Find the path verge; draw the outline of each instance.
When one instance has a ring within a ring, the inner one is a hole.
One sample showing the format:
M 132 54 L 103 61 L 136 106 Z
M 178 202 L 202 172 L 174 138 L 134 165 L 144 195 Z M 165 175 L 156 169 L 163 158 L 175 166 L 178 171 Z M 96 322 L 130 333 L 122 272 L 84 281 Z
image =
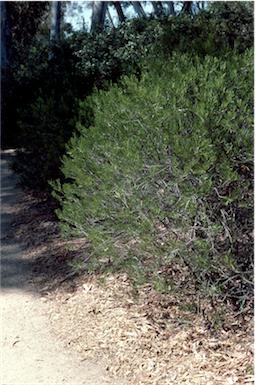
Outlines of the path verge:
M 106 364 L 81 361 L 75 352 L 66 351 L 64 343 L 53 334 L 52 327 L 44 302 L 36 289 L 35 276 L 31 275 L 34 265 L 34 261 L 26 252 L 25 243 L 15 241 L 11 236 L 14 218 L 18 215 L 17 211 L 17 202 L 21 199 L 23 194 L 17 186 L 18 179 L 8 168 L 11 152 L 3 152 L 1 159 L 1 236 L 1 312 L 2 317 L 1 334 L 1 358 L 2 362 L 1 379 L 1 385 L 60 385 L 64 384 L 73 385 L 98 385 L 115 384 L 107 375 L 105 368 Z

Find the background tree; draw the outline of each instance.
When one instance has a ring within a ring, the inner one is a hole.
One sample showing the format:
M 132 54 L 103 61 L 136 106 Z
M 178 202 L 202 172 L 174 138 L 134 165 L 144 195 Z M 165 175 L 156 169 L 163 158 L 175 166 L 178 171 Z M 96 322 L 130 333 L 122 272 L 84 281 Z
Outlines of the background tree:
M 31 88 L 33 82 L 39 81 L 39 74 L 43 60 L 41 56 L 42 50 L 38 47 L 44 44 L 44 37 L 49 40 L 49 2 L 36 1 L 32 2 L 7 1 L 1 3 L 1 77 L 2 87 L 1 110 L 2 114 L 1 119 L 2 146 L 16 146 L 18 141 L 17 127 L 18 113 L 18 109 L 22 109 L 24 103 L 33 98 Z M 37 63 L 36 56 L 40 56 Z M 34 78 L 34 73 L 38 73 L 37 74 Z M 30 80 L 33 76 L 33 81 Z
M 4 22 L 5 35 L 7 51 L 7 55 L 17 62 L 18 61 L 26 60 L 27 50 L 30 44 L 34 41 L 38 31 L 45 27 L 45 24 L 48 24 L 49 10 L 49 2 L 43 2 L 39 1 L 31 2 L 8 1 L 4 2 L 1 2 L 1 11 L 4 13 L 0 16 Z
M 174 16 L 176 13 L 174 7 L 174 1 L 168 1 L 164 3 L 166 4 L 168 8 L 169 14 L 170 15 Z
M 52 1 L 51 4 L 51 14 L 50 33 L 50 37 L 49 56 L 49 60 L 53 60 L 54 59 L 54 55 L 55 47 L 60 38 L 61 17 L 61 1 Z
M 126 19 L 126 18 L 122 9 L 121 2 L 117 1 L 112 1 L 111 3 L 115 8 L 117 12 L 118 16 L 120 22 L 124 22 Z
M 103 27 L 105 23 L 105 13 L 107 12 L 108 17 L 112 26 L 113 23 L 110 10 L 110 6 L 114 7 L 117 13 L 118 17 L 120 23 L 128 19 L 125 14 L 130 7 L 133 7 L 132 18 L 136 15 L 136 17 L 145 19 L 150 18 L 162 19 L 165 17 L 172 16 L 183 13 L 188 14 L 194 13 L 196 8 L 199 10 L 203 8 L 200 4 L 202 2 L 183 1 L 185 2 L 173 1 L 162 2 L 160 1 L 147 1 L 139 2 L 141 1 L 119 2 L 120 1 L 107 2 L 91 1 L 93 2 L 88 2 L 87 6 L 93 8 L 92 15 L 92 20 L 91 31 L 95 31 L 97 25 L 100 26 L 99 29 Z M 147 6 L 151 5 L 153 9 L 153 12 L 149 11 Z M 106 2 L 108 3 L 106 9 L 109 11 L 105 11 Z
M 131 2 L 135 11 L 139 17 L 144 18 L 145 18 L 146 20 L 147 16 L 142 6 L 140 1 L 133 1 Z
M 194 2 L 190 1 L 187 1 L 183 2 L 183 4 L 181 12 L 189 14 L 191 14 L 192 10 L 192 3 Z
M 12 29 L 11 21 L 10 8 L 6 2 L 2 0 L 1 5 L 1 70 L 4 70 L 12 60 L 13 54 L 10 44 L 11 43 Z
M 161 1 L 153 1 L 151 2 L 154 10 L 155 16 L 159 19 L 160 19 L 164 16 L 165 12 L 165 10 L 164 9 Z
M 104 1 L 94 1 L 93 4 L 92 8 L 92 12 L 91 31 L 93 32 L 102 30 L 104 25 L 106 12 L 107 8 L 108 2 Z

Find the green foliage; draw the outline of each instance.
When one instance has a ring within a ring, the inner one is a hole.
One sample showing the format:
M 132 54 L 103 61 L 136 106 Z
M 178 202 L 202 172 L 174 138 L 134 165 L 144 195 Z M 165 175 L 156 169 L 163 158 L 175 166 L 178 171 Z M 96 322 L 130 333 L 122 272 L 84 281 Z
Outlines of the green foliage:
M 47 19 L 48 6 L 21 5 L 16 2 L 13 7 L 12 22 L 18 26 L 12 29 L 12 63 L 4 74 L 6 79 L 2 87 L 2 144 L 20 147 L 14 167 L 20 174 L 24 183 L 34 189 L 51 190 L 47 180 L 53 179 L 54 195 L 62 205 L 58 213 L 63 233 L 67 237 L 87 236 L 94 248 L 90 269 L 99 269 L 103 259 L 107 269 L 123 269 L 132 274 L 135 284 L 142 284 L 149 279 L 154 287 L 163 293 L 174 290 L 176 277 L 172 273 L 172 264 L 177 264 L 191 273 L 200 292 L 214 300 L 219 297 L 233 301 L 241 311 L 248 303 L 252 289 L 252 230 L 253 120 L 253 51 L 246 49 L 253 46 L 253 8 L 247 2 L 211 2 L 208 9 L 196 15 L 182 14 L 162 20 L 133 20 L 98 34 L 74 33 L 59 41 L 56 47 L 54 62 L 48 60 L 49 45 Z M 34 16 L 27 30 L 20 21 L 26 11 Z M 83 270 L 82 264 L 78 259 L 73 265 L 74 270 Z
M 121 24 L 119 28 L 112 28 L 105 31 L 91 34 L 83 33 L 74 34 L 70 40 L 76 62 L 75 68 L 79 74 L 90 82 L 98 87 L 102 87 L 105 81 L 115 82 L 124 74 L 139 72 L 139 65 L 142 57 L 149 52 L 161 36 L 163 32 L 159 22 L 151 20 L 151 21 L 138 19 L 129 21 Z
M 181 14 L 177 17 L 164 21 L 163 51 L 169 53 L 175 50 L 182 52 L 188 52 L 192 51 L 203 56 L 208 54 L 212 54 L 216 56 L 221 56 L 225 54 L 226 50 L 235 48 L 239 52 L 243 52 L 248 48 L 253 46 L 253 7 L 248 2 L 209 2 L 206 10 L 202 11 L 195 15 L 191 15 Z
M 113 85 L 109 91 L 95 91 L 93 96 L 80 105 L 82 110 L 94 105 L 94 123 L 89 127 L 78 124 L 79 136 L 75 135 L 70 141 L 63 162 L 62 172 L 66 178 L 66 183 L 54 182 L 54 195 L 61 203 L 62 209 L 57 212 L 63 232 L 67 237 L 87 236 L 94 248 L 95 258 L 105 256 L 111 258 L 115 266 L 135 265 L 138 271 L 157 271 L 159 267 L 177 259 L 182 261 L 196 277 L 197 284 L 203 287 L 205 283 L 210 286 L 217 281 L 224 290 L 224 275 L 233 270 L 242 271 L 241 276 L 250 281 L 250 258 L 252 254 L 252 242 L 249 234 L 253 229 L 252 212 L 253 100 L 252 90 L 253 78 L 252 68 L 253 52 L 248 50 L 243 55 L 231 54 L 224 60 L 208 56 L 203 59 L 184 54 L 173 54 L 171 59 L 154 61 L 142 75 L 140 81 L 134 76 L 124 78 L 121 85 Z M 241 279 L 244 292 L 249 287 Z M 151 267 L 146 263 L 149 259 Z
M 61 164 L 60 158 L 65 153 L 65 144 L 70 138 L 75 129 L 75 119 L 78 112 L 78 96 L 91 92 L 84 85 L 79 76 L 75 76 L 75 71 L 72 58 L 72 52 L 67 42 L 60 42 L 56 48 L 56 63 L 48 63 L 48 42 L 42 39 L 37 48 L 31 46 L 28 52 L 28 61 L 12 67 L 13 75 L 10 68 L 10 81 L 5 85 L 6 89 L 4 99 L 3 146 L 10 145 L 20 149 L 14 163 L 14 170 L 20 174 L 23 183 L 35 190 L 42 190 L 49 193 L 48 179 L 60 177 L 59 168 Z M 86 119 L 92 118 L 91 114 L 88 112 Z
M 210 6 L 210 10 L 193 16 L 181 15 L 163 21 L 149 20 L 134 20 L 124 23 L 118 28 L 109 29 L 99 34 L 75 33 L 58 42 L 55 52 L 56 56 L 53 64 L 48 62 L 49 41 L 46 32 L 48 7 L 44 6 L 37 10 L 32 6 L 13 6 L 13 21 L 19 26 L 14 29 L 14 46 L 18 40 L 18 28 L 22 28 L 22 55 L 18 55 L 7 72 L 7 83 L 3 84 L 2 119 L 3 134 L 2 139 L 3 146 L 21 147 L 22 151 L 17 158 L 15 169 L 21 173 L 24 182 L 31 182 L 34 188 L 49 189 L 48 180 L 60 176 L 59 168 L 60 158 L 65 151 L 65 144 L 75 131 L 75 120 L 78 115 L 84 125 L 89 127 L 93 118 L 93 104 L 86 111 L 78 112 L 78 99 L 83 99 L 90 94 L 95 86 L 99 89 L 108 89 L 111 83 L 118 82 L 123 75 L 134 73 L 139 78 L 141 70 L 140 65 L 142 59 L 146 68 L 148 62 L 147 55 L 153 52 L 157 57 L 157 52 L 162 50 L 167 54 L 175 51 L 194 52 L 204 55 L 212 53 L 218 56 L 227 52 L 226 47 L 232 47 L 231 36 L 235 39 L 234 45 L 239 52 L 252 44 L 252 12 L 248 6 L 240 3 Z M 20 17 L 24 17 L 25 9 L 36 17 L 27 37 L 21 25 L 14 21 Z M 193 90 L 188 90 L 196 96 L 196 85 Z M 38 27 L 36 35 L 32 36 Z M 40 119 L 43 114 L 46 119 Z M 193 114 L 187 110 L 186 114 Z
M 29 110 L 21 110 L 19 115 L 20 117 L 19 125 L 21 134 L 19 138 L 21 147 L 24 144 L 25 150 L 23 148 L 19 151 L 15 162 L 13 166 L 15 171 L 19 172 L 22 183 L 35 189 L 40 188 L 47 191 L 47 180 L 53 178 L 59 177 L 60 159 L 65 150 L 65 144 L 68 140 L 73 129 L 74 122 L 70 119 L 72 106 L 75 114 L 75 106 L 72 99 L 72 93 L 69 99 L 67 94 L 63 97 L 56 100 L 52 97 L 45 98 L 42 93 L 31 106 Z
M 59 42 L 55 50 L 55 58 L 54 63 L 48 63 L 48 42 L 44 39 L 40 39 L 28 49 L 27 61 L 18 62 L 9 69 L 9 80 L 7 84 L 4 105 L 5 112 L 3 141 L 5 145 L 11 144 L 22 149 L 19 153 L 14 166 L 15 170 L 21 174 L 23 183 L 37 189 L 49 190 L 48 180 L 62 176 L 59 171 L 60 159 L 65 151 L 65 145 L 75 130 L 75 120 L 78 113 L 78 99 L 83 98 L 90 94 L 95 85 L 99 88 L 107 88 L 106 81 L 116 82 L 123 74 L 138 71 L 138 63 L 158 36 L 160 32 L 156 33 L 157 28 L 156 24 L 140 21 L 134 21 L 107 32 L 94 35 L 83 34 L 77 33 Z M 93 119 L 92 106 L 86 112 L 82 111 L 79 117 L 85 125 L 90 125 Z
M 231 48 L 235 48 L 240 51 L 244 51 L 248 47 L 253 47 L 253 39 L 254 33 L 253 29 L 254 15 L 254 8 L 252 3 L 244 1 L 242 2 L 237 1 L 233 2 L 226 1 L 221 3 L 215 2 L 209 2 L 209 10 L 211 17 L 216 19 L 215 26 L 215 38 L 220 41 L 224 44 L 230 45 Z
M 8 17 L 8 21 L 10 29 L 7 36 L 7 42 L 8 48 L 11 52 L 11 55 L 14 61 L 23 61 L 27 59 L 27 51 L 31 43 L 34 43 L 34 38 L 37 33 L 39 29 L 43 29 L 46 23 L 47 18 L 49 14 L 49 2 L 20 2 L 14 1 L 12 2 L 7 2 L 5 4 Z

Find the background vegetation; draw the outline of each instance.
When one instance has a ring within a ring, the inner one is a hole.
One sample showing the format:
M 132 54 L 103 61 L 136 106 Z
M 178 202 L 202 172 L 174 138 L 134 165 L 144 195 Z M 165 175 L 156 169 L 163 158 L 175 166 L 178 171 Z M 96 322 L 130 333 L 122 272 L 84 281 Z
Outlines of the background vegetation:
M 135 283 L 151 282 L 162 292 L 174 291 L 177 285 L 173 273 L 178 265 L 178 271 L 188 274 L 186 290 L 192 285 L 201 297 L 230 303 L 241 312 L 251 308 L 253 287 L 253 10 L 248 2 L 226 2 L 210 3 L 206 9 L 184 2 L 180 11 L 166 13 L 166 8 L 155 9 L 155 14 L 148 17 L 138 8 L 138 18 L 133 20 L 123 19 L 117 28 L 109 27 L 94 16 L 93 31 L 70 32 L 70 26 L 63 25 L 59 36 L 50 41 L 45 31 L 49 30 L 49 4 L 37 8 L 34 29 L 24 32 L 21 23 L 15 20 L 15 15 L 26 11 L 15 1 L 8 12 L 17 29 L 10 28 L 12 38 L 9 42 L 9 59 L 3 73 L 2 122 L 3 126 L 2 145 L 19 148 L 14 168 L 20 174 L 24 185 L 53 196 L 58 207 L 57 214 L 64 237 L 86 237 L 90 243 L 93 256 L 90 262 L 90 269 L 125 270 L 131 274 Z M 22 53 L 12 55 L 21 41 L 25 45 Z M 32 17 L 35 11 L 32 6 L 27 11 Z M 82 266 L 83 260 L 77 262 L 77 266 Z

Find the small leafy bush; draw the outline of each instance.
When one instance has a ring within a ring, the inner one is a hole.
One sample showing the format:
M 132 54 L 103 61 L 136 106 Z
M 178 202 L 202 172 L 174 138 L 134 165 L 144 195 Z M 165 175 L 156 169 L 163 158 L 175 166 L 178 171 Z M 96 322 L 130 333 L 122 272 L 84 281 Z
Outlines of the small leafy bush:
M 80 109 L 86 111 L 92 105 L 94 109 L 94 123 L 89 128 L 80 123 L 77 127 L 78 133 L 70 140 L 61 170 L 67 182 L 56 181 L 52 183 L 54 194 L 62 206 L 57 212 L 65 237 L 87 237 L 92 244 L 94 251 L 94 267 L 99 266 L 101 257 L 111 258 L 114 268 L 132 267 L 138 275 L 155 276 L 159 270 L 177 260 L 192 272 L 199 288 L 210 296 L 221 295 L 234 301 L 237 306 L 243 306 L 252 287 L 252 237 L 253 221 L 252 214 L 253 98 L 252 91 L 253 77 L 252 66 L 254 53 L 250 50 L 241 55 L 232 53 L 223 59 L 207 56 L 203 58 L 186 54 L 173 54 L 171 59 L 154 61 L 142 75 L 140 81 L 135 76 L 125 77 L 120 85 L 113 85 L 109 91 L 95 91 L 92 97 L 81 103 Z M 233 283 L 233 274 L 239 278 Z
M 76 71 L 91 84 L 100 88 L 104 87 L 106 81 L 117 82 L 121 76 L 134 73 L 139 73 L 141 60 L 146 54 L 152 50 L 154 45 L 158 43 L 161 37 L 163 30 L 158 21 L 154 20 L 135 19 L 121 24 L 118 28 L 112 28 L 104 31 L 91 34 L 85 33 L 80 33 L 74 34 L 70 41 L 70 45 L 73 49 Z

